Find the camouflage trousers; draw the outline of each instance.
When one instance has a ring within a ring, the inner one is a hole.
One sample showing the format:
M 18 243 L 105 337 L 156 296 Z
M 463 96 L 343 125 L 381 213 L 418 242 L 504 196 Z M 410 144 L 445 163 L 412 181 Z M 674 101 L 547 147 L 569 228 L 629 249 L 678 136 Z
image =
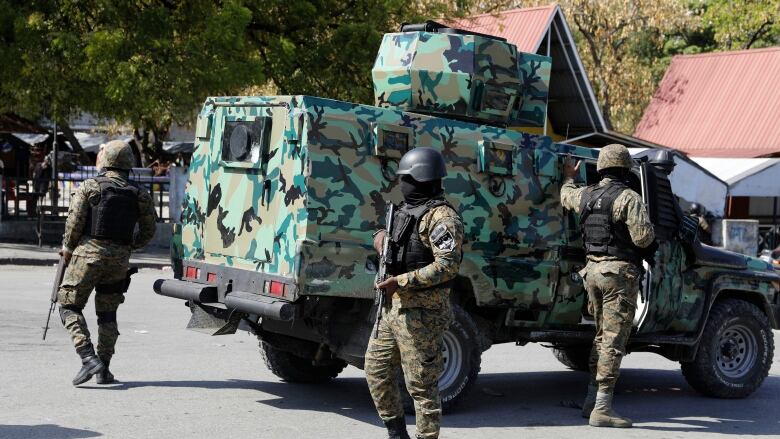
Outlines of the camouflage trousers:
M 63 279 L 58 291 L 58 299 L 63 325 L 71 337 L 74 346 L 79 353 L 92 349 L 92 343 L 86 321 L 82 312 L 93 289 L 98 289 L 95 298 L 95 309 L 98 320 L 98 336 L 97 355 L 104 360 L 110 360 L 115 351 L 115 345 L 119 334 L 116 318 L 116 311 L 120 304 L 124 302 L 124 294 L 113 292 L 111 286 L 124 280 L 128 269 L 128 261 L 124 259 L 115 259 L 81 256 L 74 255 L 65 271 Z
M 640 270 L 636 265 L 621 261 L 607 261 L 597 262 L 589 261 L 584 270 L 584 280 L 589 299 L 589 310 L 595 319 L 597 331 L 590 357 L 591 384 L 597 385 L 599 392 L 612 393 L 619 375 L 620 366 L 632 328 L 641 274 Z
M 370 340 L 367 349 L 365 360 L 365 371 L 370 392 L 380 417 L 385 421 L 404 415 L 397 379 L 399 368 L 401 366 L 406 387 L 414 401 L 417 435 L 422 438 L 438 438 L 440 429 L 441 413 L 441 403 L 439 395 L 438 380 L 443 369 L 442 338 L 452 319 L 449 306 L 438 309 L 414 308 L 401 308 L 397 299 L 390 309 L 385 311 L 379 326 L 378 337 Z

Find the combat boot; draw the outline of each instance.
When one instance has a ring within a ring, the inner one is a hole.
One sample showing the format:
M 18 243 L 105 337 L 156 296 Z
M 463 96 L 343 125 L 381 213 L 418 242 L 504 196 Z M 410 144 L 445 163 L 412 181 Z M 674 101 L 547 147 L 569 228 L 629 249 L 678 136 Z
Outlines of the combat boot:
M 96 383 L 100 385 L 114 384 L 116 381 L 114 375 L 110 372 L 109 368 L 110 364 L 110 359 L 100 359 L 104 365 L 104 369 L 100 372 L 96 374 Z
M 95 353 L 92 344 L 78 350 L 77 351 L 82 360 L 82 367 L 72 381 L 73 385 L 77 386 L 90 380 L 92 376 L 104 370 L 104 365 Z
M 405 418 L 401 416 L 384 422 L 385 425 L 388 431 L 388 439 L 411 439 L 407 431 L 406 427 Z
M 606 393 L 598 392 L 596 398 L 594 408 L 589 418 L 589 425 L 596 427 L 630 428 L 632 427 L 632 421 L 629 419 L 621 416 L 612 410 L 612 393 Z
M 589 384 L 587 392 L 586 397 L 582 405 L 582 417 L 584 418 L 589 419 L 595 405 L 597 393 L 597 385 Z

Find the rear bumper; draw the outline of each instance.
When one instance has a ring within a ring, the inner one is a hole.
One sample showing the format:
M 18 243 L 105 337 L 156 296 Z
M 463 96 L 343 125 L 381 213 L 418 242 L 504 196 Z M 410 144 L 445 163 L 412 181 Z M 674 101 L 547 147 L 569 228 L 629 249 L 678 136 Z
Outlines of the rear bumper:
M 225 308 L 274 320 L 289 321 L 299 315 L 300 305 L 292 302 L 297 298 L 297 289 L 291 279 L 248 270 L 244 270 L 186 260 L 182 263 L 185 279 L 159 279 L 154 284 L 154 291 L 158 294 L 205 305 L 223 304 Z

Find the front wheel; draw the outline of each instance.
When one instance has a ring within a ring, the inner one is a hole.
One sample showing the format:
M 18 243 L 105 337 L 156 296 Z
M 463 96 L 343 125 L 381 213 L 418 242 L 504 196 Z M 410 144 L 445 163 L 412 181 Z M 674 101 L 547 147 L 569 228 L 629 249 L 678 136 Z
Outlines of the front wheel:
M 683 375 L 693 388 L 704 395 L 725 398 L 744 398 L 754 392 L 762 383 L 767 376 L 773 360 L 773 335 L 769 321 L 764 313 L 756 306 L 745 301 L 734 299 L 727 299 L 714 303 L 697 350 L 695 361 L 681 363 Z
M 439 378 L 439 390 L 443 412 L 449 412 L 465 399 L 475 384 L 481 365 L 481 346 L 477 326 L 471 316 L 462 308 L 458 305 L 453 304 L 454 319 L 449 328 L 443 335 L 443 344 L 442 351 L 444 363 L 444 368 Z M 402 376 L 399 380 L 405 411 L 410 414 L 414 413 L 413 400 L 406 390 Z

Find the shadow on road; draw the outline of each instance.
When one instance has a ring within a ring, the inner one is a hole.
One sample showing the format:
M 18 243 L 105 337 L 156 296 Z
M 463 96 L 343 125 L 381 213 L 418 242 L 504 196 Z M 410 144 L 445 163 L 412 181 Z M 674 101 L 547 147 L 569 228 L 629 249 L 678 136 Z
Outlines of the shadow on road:
M 616 390 L 615 407 L 617 411 L 633 419 L 636 428 L 664 432 L 691 432 L 750 435 L 780 435 L 780 429 L 774 400 L 780 392 L 780 377 L 770 376 L 756 393 L 747 399 L 731 400 L 702 397 L 690 388 L 678 370 L 624 369 Z M 470 397 L 443 419 L 443 427 L 448 428 L 580 426 L 588 425 L 578 409 L 567 408 L 566 401 L 581 401 L 587 385 L 587 374 L 573 371 L 535 372 L 481 374 Z M 380 425 L 363 377 L 349 377 L 322 384 L 293 384 L 276 381 L 229 380 L 225 381 L 165 381 L 127 382 L 111 387 L 92 387 L 106 389 L 124 390 L 140 387 L 166 387 L 255 390 L 273 397 L 257 400 L 258 403 L 276 408 L 333 413 L 371 424 Z
M 52 424 L 43 424 L 41 425 L 0 425 L 0 438 L 15 439 L 49 439 L 53 438 L 62 439 L 72 439 L 89 438 L 102 436 L 102 434 L 94 431 L 79 429 L 67 428 Z

